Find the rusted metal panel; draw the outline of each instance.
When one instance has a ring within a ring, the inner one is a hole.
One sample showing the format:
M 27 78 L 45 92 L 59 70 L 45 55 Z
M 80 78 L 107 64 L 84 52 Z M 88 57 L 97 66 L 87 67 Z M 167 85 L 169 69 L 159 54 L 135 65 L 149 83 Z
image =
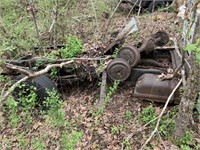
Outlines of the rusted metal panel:
M 170 94 L 177 84 L 178 83 L 178 79 L 174 78 L 170 80 L 166 80 L 162 81 L 159 79 L 158 80 L 158 75 L 152 74 L 144 74 L 139 78 L 137 83 L 135 87 L 134 94 L 135 97 L 140 97 L 156 101 L 161 102 L 165 102 Z M 171 101 L 171 102 L 178 103 L 179 103 L 180 99 L 179 95 L 179 91 L 177 91 Z

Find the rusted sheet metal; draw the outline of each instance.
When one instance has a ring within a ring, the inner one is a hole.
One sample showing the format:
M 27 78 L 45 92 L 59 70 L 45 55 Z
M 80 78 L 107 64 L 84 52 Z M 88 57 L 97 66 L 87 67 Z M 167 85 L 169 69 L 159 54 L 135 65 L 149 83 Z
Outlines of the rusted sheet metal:
M 177 79 L 168 80 L 160 81 L 162 80 L 158 79 L 158 76 L 154 74 L 144 74 L 139 78 L 137 83 L 135 87 L 134 94 L 135 97 L 140 97 L 144 98 L 149 99 L 160 102 L 165 102 L 172 91 L 175 87 L 177 85 L 178 81 Z M 179 91 L 177 89 L 177 91 L 171 101 L 172 102 L 177 103 L 181 102 L 180 101 Z

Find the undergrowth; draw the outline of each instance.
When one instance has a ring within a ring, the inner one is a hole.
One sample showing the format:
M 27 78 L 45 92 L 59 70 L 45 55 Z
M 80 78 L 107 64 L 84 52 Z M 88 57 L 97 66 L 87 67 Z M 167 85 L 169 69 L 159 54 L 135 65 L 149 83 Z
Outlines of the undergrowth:
M 172 137 L 171 136 L 174 130 L 175 124 L 175 119 L 177 112 L 178 111 L 176 106 L 169 110 L 162 116 L 158 130 L 158 132 L 162 137 L 162 139 L 167 140 L 172 140 Z M 141 113 L 138 116 L 139 119 L 145 124 L 149 123 L 150 129 L 151 129 L 150 131 L 154 130 L 157 121 L 156 118 L 157 118 L 159 114 L 155 111 L 156 107 L 152 104 L 150 104 L 150 105 L 143 109 Z M 181 150 L 190 150 L 194 149 L 196 150 L 199 148 L 197 144 L 196 146 L 194 143 L 194 139 L 192 133 L 188 131 L 186 131 L 185 135 L 178 141 L 176 142 L 178 146 L 179 146 Z M 152 121 L 153 120 L 155 121 Z M 159 137 L 158 138 L 159 140 Z
M 46 141 L 54 138 L 51 133 L 59 133 L 58 140 L 59 141 L 55 141 L 55 145 L 61 147 L 62 149 L 66 149 L 73 150 L 80 140 L 83 135 L 83 132 L 77 129 L 75 124 L 70 122 L 66 117 L 64 106 L 64 101 L 60 97 L 60 96 L 56 90 L 48 90 L 47 92 L 49 96 L 44 99 L 41 105 L 36 95 L 34 86 L 28 89 L 23 85 L 21 85 L 21 90 L 19 93 L 17 99 L 11 96 L 8 98 L 4 107 L 4 112 L 5 120 L 2 125 L 3 128 L 8 127 L 12 129 L 21 129 L 23 125 L 27 129 L 19 133 L 17 130 L 12 130 L 12 136 L 15 136 L 18 140 L 14 142 L 14 141 L 5 137 L 2 140 L 0 144 L 1 149 L 6 145 L 10 145 L 10 147 L 17 147 L 21 149 L 27 149 L 28 145 L 30 149 L 42 150 L 47 148 Z M 31 140 L 27 140 L 28 133 L 32 130 L 38 130 L 34 127 L 38 124 L 44 124 L 43 130 L 48 130 L 48 132 L 42 131 L 44 134 L 35 132 L 35 134 L 31 135 Z M 42 107 L 38 106 L 42 105 Z
M 82 46 L 83 46 L 82 42 L 77 36 L 69 34 L 67 37 L 66 42 L 66 44 L 64 48 L 60 49 L 61 57 L 64 58 L 71 58 L 75 57 L 82 52 Z
M 170 137 L 174 129 L 175 125 L 175 120 L 174 120 L 177 113 L 177 107 L 173 107 L 172 109 L 168 111 L 165 115 L 162 116 L 160 123 L 159 129 L 158 131 L 163 138 L 166 139 L 170 139 Z M 155 106 L 154 108 L 153 104 L 150 104 L 149 106 L 143 109 L 143 110 L 138 116 L 141 121 L 146 124 L 147 123 L 149 123 L 149 125 L 151 128 L 152 131 L 155 128 L 156 124 L 157 121 L 155 120 L 158 116 L 159 115 L 155 110 Z M 152 121 L 153 120 L 155 121 Z

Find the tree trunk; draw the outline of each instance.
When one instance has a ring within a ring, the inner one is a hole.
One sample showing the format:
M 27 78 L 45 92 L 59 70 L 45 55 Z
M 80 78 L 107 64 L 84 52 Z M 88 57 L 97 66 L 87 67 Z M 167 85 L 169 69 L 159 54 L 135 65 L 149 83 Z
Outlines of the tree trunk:
M 193 111 L 195 102 L 197 99 L 198 94 L 200 89 L 200 62 L 196 62 L 195 60 L 195 56 L 192 54 L 191 53 L 190 58 L 191 66 L 189 76 L 188 76 L 186 85 L 184 88 L 184 90 L 182 98 L 180 103 L 178 115 L 175 121 L 176 122 L 175 127 L 175 129 L 173 135 L 174 139 L 177 140 L 181 138 L 185 133 L 185 132 L 190 130 L 192 126 L 193 120 Z M 188 12 L 196 14 L 193 16 L 197 17 L 196 26 L 194 30 L 194 34 L 192 35 L 193 39 L 192 41 L 195 42 L 195 40 L 200 38 L 200 15 L 197 10 L 198 9 L 200 9 L 197 6 L 195 10 L 195 4 L 193 7 L 188 9 Z M 195 19 L 191 17 L 189 21 L 185 22 L 188 24 L 189 28 L 193 19 L 194 20 Z M 191 35 L 189 38 L 185 37 L 187 42 L 186 43 L 187 45 L 189 40 L 191 43 Z M 186 30 L 191 31 L 191 27 Z M 198 1 L 196 1 L 196 4 L 198 4 Z M 190 15 L 192 16 L 193 15 L 189 14 Z
M 195 63 L 193 63 L 192 68 L 189 75 L 186 86 L 184 89 L 184 92 L 179 106 L 179 110 L 178 115 L 176 119 L 176 122 L 174 134 L 174 139 L 177 140 L 181 138 L 185 133 L 187 131 L 191 128 L 193 120 L 192 113 L 193 115 L 193 112 L 194 104 L 197 98 L 199 90 L 200 82 L 200 65 Z

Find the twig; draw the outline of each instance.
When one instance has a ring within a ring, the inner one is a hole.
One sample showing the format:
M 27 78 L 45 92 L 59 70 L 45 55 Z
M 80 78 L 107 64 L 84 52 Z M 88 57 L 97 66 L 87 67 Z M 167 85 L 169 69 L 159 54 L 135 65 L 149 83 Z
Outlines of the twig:
M 158 117 L 157 117 L 153 119 L 148 122 L 144 125 L 138 129 L 133 133 L 129 134 L 126 139 L 126 140 L 130 140 L 136 133 L 141 132 L 146 129 L 146 125 L 147 126 L 152 122 L 158 119 Z M 124 150 L 124 143 L 122 143 L 122 145 L 121 150 Z
M 142 1 L 143 0 L 141 0 L 139 6 L 138 14 L 137 14 L 139 17 L 141 10 L 142 6 L 141 8 Z
M 158 135 L 164 148 L 164 150 L 166 150 L 166 147 L 164 142 L 163 141 L 161 136 L 159 132 L 157 132 Z
M 129 17 L 134 8 L 138 2 L 140 0 L 137 0 L 132 7 L 127 16 L 127 19 Z
M 94 4 L 93 0 L 90 0 L 94 14 L 95 19 L 96 23 L 96 27 L 98 32 L 99 32 L 99 27 L 97 19 L 97 15 Z M 95 35 L 96 40 L 97 42 L 97 39 Z
M 25 74 L 25 72 L 29 74 L 27 75 L 23 78 L 18 81 L 11 86 L 5 94 L 1 97 L 0 102 L 0 103 L 6 100 L 8 97 L 20 83 L 27 81 L 27 80 L 32 78 L 37 77 L 48 72 L 49 70 L 53 68 L 58 67 L 62 68 L 64 66 L 74 62 L 72 59 L 71 61 L 63 62 L 59 64 L 53 64 L 46 66 L 47 67 L 42 70 L 38 71 L 34 73 L 29 73 L 25 70 L 23 70 L 21 67 L 20 71 L 22 71 L 22 69 Z M 17 69 L 19 67 L 17 66 L 12 66 L 13 69 Z
M 106 26 L 105 34 L 108 30 L 108 28 L 112 19 L 113 16 L 117 10 L 120 5 L 122 1 L 123 0 L 120 0 L 114 10 L 110 16 Z M 104 37 L 104 36 L 103 35 L 103 37 Z
M 178 88 L 182 82 L 182 79 L 181 79 L 171 93 L 168 98 L 159 116 L 158 117 L 158 118 L 155 129 L 152 131 L 150 136 L 142 146 L 140 149 L 141 150 L 143 150 L 145 147 L 147 145 L 154 135 L 158 130 L 160 123 L 162 117 L 171 99 Z
M 33 19 L 34 23 L 37 36 L 39 45 L 42 50 L 42 44 L 39 32 L 39 30 L 36 17 L 36 11 L 32 3 L 34 3 L 32 2 L 30 3 L 29 4 L 29 8 L 28 6 L 27 11 L 31 12 Z

